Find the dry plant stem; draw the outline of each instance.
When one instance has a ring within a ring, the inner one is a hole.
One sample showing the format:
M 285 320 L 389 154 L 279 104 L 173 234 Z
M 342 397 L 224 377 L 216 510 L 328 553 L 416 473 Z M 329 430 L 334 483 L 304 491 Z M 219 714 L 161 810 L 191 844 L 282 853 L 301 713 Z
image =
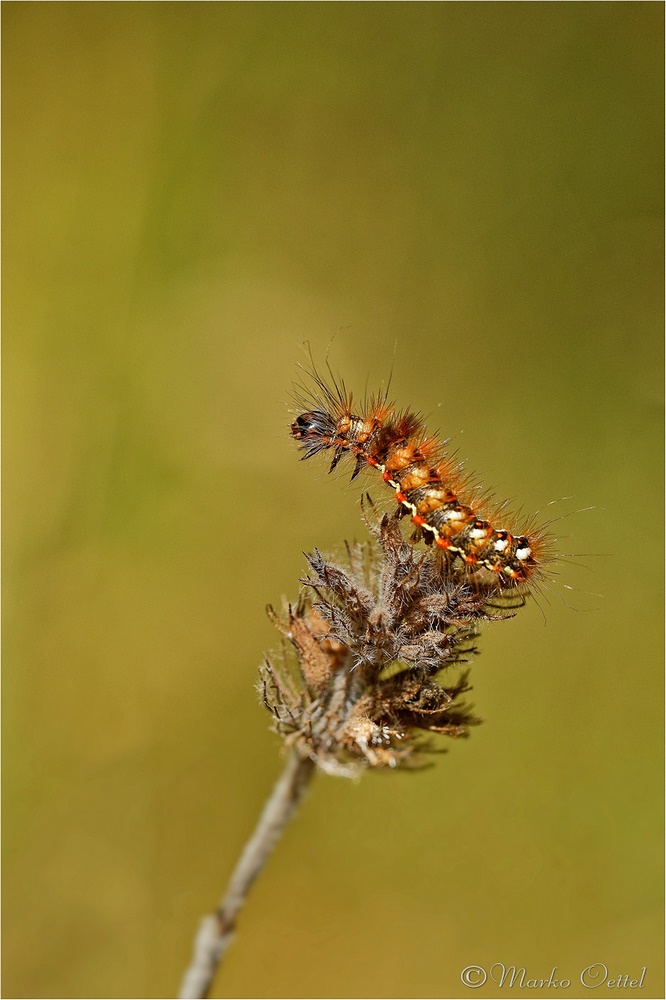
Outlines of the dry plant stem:
M 208 997 L 214 977 L 233 935 L 237 918 L 254 881 L 261 871 L 304 792 L 315 769 L 313 761 L 299 757 L 296 752 L 292 751 L 283 772 L 267 802 L 253 835 L 246 845 L 230 880 L 227 891 L 215 913 L 203 918 L 195 939 L 191 963 L 184 975 L 179 995 L 180 1000 L 192 1000 Z

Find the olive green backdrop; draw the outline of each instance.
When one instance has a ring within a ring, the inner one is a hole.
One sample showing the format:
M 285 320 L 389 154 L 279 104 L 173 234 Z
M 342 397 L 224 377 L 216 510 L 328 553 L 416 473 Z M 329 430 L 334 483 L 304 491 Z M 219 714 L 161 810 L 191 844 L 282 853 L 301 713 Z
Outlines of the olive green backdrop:
M 602 3 L 246 3 L 4 4 L 5 653 L 4 690 L 4 993 L 8 997 L 169 997 L 177 988 L 197 921 L 215 902 L 281 765 L 278 744 L 253 688 L 262 654 L 278 643 L 263 606 L 297 594 L 303 550 L 365 535 L 357 507 L 361 486 L 327 475 L 325 463 L 299 464 L 287 431 L 289 390 L 306 341 L 360 392 L 393 374 L 393 397 L 426 412 L 487 484 L 532 512 L 554 500 L 562 551 L 583 554 L 557 566 L 557 583 L 513 620 L 487 628 L 473 670 L 476 709 L 488 722 L 422 774 L 370 774 L 357 784 L 320 776 L 249 900 L 216 997 L 440 997 L 525 995 L 515 987 L 466 989 L 459 979 L 465 966 L 524 965 L 529 978 L 571 978 L 568 996 L 580 995 L 579 972 L 605 962 L 611 979 L 648 969 L 643 990 L 598 988 L 593 995 L 661 997 L 661 573 L 662 4 Z

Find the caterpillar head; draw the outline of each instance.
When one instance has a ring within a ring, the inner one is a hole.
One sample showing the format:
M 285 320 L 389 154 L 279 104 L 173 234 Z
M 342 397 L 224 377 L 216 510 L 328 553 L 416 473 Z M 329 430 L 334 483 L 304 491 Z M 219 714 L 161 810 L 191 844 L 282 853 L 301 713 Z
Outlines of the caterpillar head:
M 307 444 L 318 444 L 320 448 L 328 446 L 331 438 L 335 436 L 336 430 L 336 424 L 331 415 L 322 411 L 311 411 L 300 414 L 291 425 L 291 434 L 297 440 Z

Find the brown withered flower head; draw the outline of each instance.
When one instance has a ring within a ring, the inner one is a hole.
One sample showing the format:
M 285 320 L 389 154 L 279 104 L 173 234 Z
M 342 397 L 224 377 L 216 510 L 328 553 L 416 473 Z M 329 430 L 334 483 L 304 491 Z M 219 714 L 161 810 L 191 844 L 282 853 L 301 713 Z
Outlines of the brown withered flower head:
M 284 648 L 279 668 L 269 657 L 261 669 L 260 692 L 272 715 L 274 729 L 303 757 L 311 758 L 323 771 L 349 777 L 368 767 L 423 766 L 425 753 L 434 749 L 428 734 L 465 737 L 470 726 L 480 723 L 461 698 L 469 689 L 466 671 L 453 669 L 471 657 L 480 622 L 503 618 L 524 601 L 514 590 L 508 601 L 495 577 L 481 582 L 443 552 L 418 549 L 404 539 L 396 517 L 384 516 L 380 522 L 366 519 L 374 540 L 348 547 L 342 563 L 315 552 L 307 556 L 310 572 L 303 582 L 305 589 L 297 605 L 287 605 L 281 615 L 268 608 L 271 619 L 293 649 Z

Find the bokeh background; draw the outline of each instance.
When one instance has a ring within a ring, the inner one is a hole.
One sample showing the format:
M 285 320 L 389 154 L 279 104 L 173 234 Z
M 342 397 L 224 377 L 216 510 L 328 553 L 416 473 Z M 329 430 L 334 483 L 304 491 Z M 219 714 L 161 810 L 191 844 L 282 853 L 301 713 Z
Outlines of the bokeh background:
M 554 500 L 562 549 L 578 556 L 557 566 L 557 583 L 513 620 L 487 628 L 473 672 L 477 711 L 488 721 L 423 774 L 370 774 L 357 784 L 320 776 L 251 896 L 215 997 L 460 997 L 463 967 L 515 964 L 542 979 L 556 966 L 578 996 L 580 970 L 603 961 L 611 978 L 647 971 L 642 997 L 661 997 L 661 847 L 662 5 L 657 3 L 10 3 L 3 4 L 5 469 L 4 874 L 4 997 L 167 997 L 175 994 L 199 917 L 212 908 L 282 764 L 254 687 L 258 662 L 277 641 L 263 606 L 297 594 L 305 549 L 365 536 L 357 505 L 360 487 L 326 475 L 326 463 L 299 464 L 287 432 L 289 394 L 306 341 L 358 390 L 379 386 L 393 366 L 393 397 L 424 411 L 497 493 L 536 511 Z M 524 991 L 486 986 L 476 996 L 523 995 Z M 637 995 L 635 990 L 600 987 L 595 995 Z

